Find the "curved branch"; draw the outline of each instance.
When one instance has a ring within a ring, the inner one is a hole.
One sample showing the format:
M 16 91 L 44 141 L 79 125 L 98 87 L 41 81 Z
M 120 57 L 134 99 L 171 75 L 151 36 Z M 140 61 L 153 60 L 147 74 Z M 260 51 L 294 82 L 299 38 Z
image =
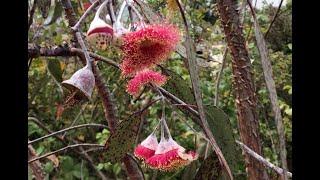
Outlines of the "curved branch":
M 63 129 L 52 133 L 41 137 L 30 141 L 28 143 L 29 146 L 31 144 L 47 138 L 51 137 L 64 132 L 79 128 L 88 127 L 88 126 L 97 127 L 101 127 L 109 129 L 108 128 L 108 127 L 104 125 L 100 124 L 80 124 L 82 125 L 78 125 Z
M 271 28 L 279 14 L 283 1 L 284 0 L 281 0 L 278 7 L 276 12 L 267 30 L 265 34 L 264 33 L 264 38 L 266 38 Z
M 79 144 L 69 145 L 60 149 L 57 150 L 43 155 L 32 159 L 28 161 L 28 163 L 32 163 L 33 162 L 49 156 L 53 154 L 59 153 L 70 148 L 73 148 L 83 146 L 91 146 L 100 147 L 104 147 L 104 146 L 99 144 L 95 144 L 83 143 L 84 144 Z
M 29 32 L 30 27 L 33 22 L 33 18 L 35 11 L 35 10 L 37 6 L 38 1 L 37 3 L 37 1 L 39 0 L 34 0 L 34 2 L 30 11 L 30 13 L 28 23 L 28 30 Z
M 247 146 L 241 142 L 236 140 L 236 143 L 247 153 L 262 163 L 268 167 L 272 169 L 279 174 L 282 175 L 284 172 L 282 168 L 278 167 L 271 163 L 261 156 L 252 150 Z M 288 177 L 292 177 L 292 173 L 288 171 L 286 171 L 286 173 Z

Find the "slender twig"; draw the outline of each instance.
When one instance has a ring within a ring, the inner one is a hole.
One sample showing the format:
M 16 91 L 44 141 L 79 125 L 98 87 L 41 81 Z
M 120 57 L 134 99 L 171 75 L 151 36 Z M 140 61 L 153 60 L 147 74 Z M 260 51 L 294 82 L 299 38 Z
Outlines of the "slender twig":
M 141 97 L 145 91 L 146 89 L 146 88 L 145 86 L 138 96 L 133 99 L 133 102 L 136 103 Z
M 96 0 L 95 2 L 90 5 L 90 6 L 84 13 L 73 27 L 71 27 L 72 30 L 77 31 L 79 28 L 82 22 L 89 16 L 91 12 L 94 12 L 95 8 L 100 4 L 99 0 Z
M 91 58 L 90 57 L 86 46 L 84 42 L 80 32 L 76 32 L 75 34 L 79 44 L 82 50 L 86 60 L 86 66 L 88 66 L 88 68 L 92 70 Z
M 225 47 L 222 63 L 221 68 L 218 75 L 216 85 L 216 89 L 214 103 L 215 106 L 218 106 L 219 92 L 219 88 L 223 72 L 224 69 L 226 64 L 226 59 L 228 51 L 228 47 L 226 45 L 226 49 Z
M 107 8 L 108 6 L 108 10 L 110 18 L 112 25 L 114 24 L 116 20 L 116 16 L 115 15 L 112 1 L 109 1 L 108 4 Z
M 272 111 L 273 111 L 275 115 L 275 119 L 279 141 L 280 149 L 280 158 L 283 171 L 287 171 L 287 157 L 285 137 L 283 124 L 283 120 L 280 107 L 278 103 L 278 98 L 274 78 L 273 80 L 272 66 L 270 60 L 268 56 L 268 50 L 267 46 L 256 17 L 255 11 L 251 4 L 250 0 L 247 0 L 248 4 L 250 8 L 253 19 L 254 24 L 255 36 L 257 43 L 258 48 L 261 58 L 261 63 L 264 75 L 264 77 L 269 94 L 269 98 L 271 102 L 272 107 Z M 283 178 L 286 180 L 287 178 L 287 174 L 283 172 Z
M 41 137 L 30 141 L 29 140 L 28 145 L 39 141 L 45 139 L 49 137 L 54 136 L 61 133 L 71 130 L 79 128 L 87 127 L 90 126 L 95 127 L 99 127 L 108 128 L 107 126 L 100 124 L 83 124 L 75 126 L 74 126 L 60 130 L 47 135 Z
M 83 160 L 81 160 L 81 164 L 80 173 L 81 180 L 83 180 Z
M 34 58 L 30 57 L 30 59 L 28 63 L 28 72 L 30 69 L 31 65 Z
M 86 153 L 90 152 L 99 151 L 101 152 L 105 150 L 105 147 L 94 147 L 96 148 L 91 148 L 87 150 L 83 151 L 82 152 L 82 153 Z
M 111 60 L 100 55 L 93 53 L 89 52 L 91 53 L 89 53 L 91 57 L 95 59 L 106 63 L 115 67 L 119 69 L 120 65 L 119 67 L 119 64 L 114 61 Z
M 99 170 L 98 170 L 94 164 L 94 163 L 91 157 L 84 151 L 83 147 L 79 147 L 79 150 L 74 149 L 70 149 L 74 152 L 80 156 L 80 157 L 88 162 L 90 167 L 94 170 L 95 170 L 98 175 L 101 179 L 105 180 L 107 179 L 105 175 Z M 40 128 L 44 130 L 48 133 L 52 133 L 54 132 L 49 129 L 41 122 L 36 118 L 34 117 L 28 117 L 28 120 L 32 121 L 37 124 Z M 53 136 L 58 139 L 60 141 L 65 145 L 68 145 L 67 141 L 69 141 L 67 137 L 63 139 L 62 140 L 61 136 L 57 136 L 59 135 L 57 134 Z M 77 143 L 79 142 L 75 141 L 77 140 L 71 139 L 72 142 L 76 144 Z M 104 150 L 104 147 L 101 147 L 101 149 L 103 148 Z
M 69 127 L 73 127 L 78 120 L 79 120 L 80 116 L 83 112 L 85 109 L 87 105 L 87 103 L 80 109 L 79 113 L 78 113 Z M 62 136 L 63 139 L 67 133 L 66 131 Z
M 236 140 L 236 143 L 240 145 L 243 150 L 248 154 L 262 163 L 268 167 L 272 169 L 279 174 L 282 175 L 284 172 L 282 168 L 278 167 L 271 163 L 261 156 L 255 152 L 247 146 L 241 142 Z M 288 171 L 286 171 L 286 173 L 288 177 L 292 177 L 292 173 Z
M 265 34 L 264 33 L 264 38 L 266 38 L 271 28 L 279 14 L 279 12 L 280 12 L 283 1 L 284 0 L 281 0 L 278 7 L 276 12 L 275 15 L 274 15 L 272 20 Z
M 186 104 L 173 104 L 171 105 L 178 106 L 187 106 L 195 108 L 197 108 L 197 106 L 196 105 Z
M 52 152 L 39 156 L 28 161 L 28 163 L 32 163 L 33 162 L 49 156 L 53 154 L 59 153 L 70 148 L 73 148 L 83 146 L 90 146 L 103 147 L 105 146 L 98 144 L 94 144 L 84 143 L 82 144 L 77 144 L 69 145 L 67 146 Z
M 208 156 L 210 144 L 209 141 L 207 141 L 206 146 L 204 159 L 206 159 Z
M 173 101 L 182 105 L 185 105 L 183 106 L 187 108 L 185 109 L 188 109 L 190 112 L 198 117 L 199 115 L 199 113 L 183 101 L 174 95 L 167 91 L 163 88 L 162 87 L 158 87 L 158 88 L 164 96 L 168 98 L 169 99 L 173 100 Z M 200 126 L 202 125 L 198 122 L 198 123 Z
M 37 6 L 38 0 L 34 0 L 32 7 L 30 11 L 28 23 L 28 30 L 29 32 L 30 26 L 31 26 L 33 22 L 33 18 L 35 11 L 35 10 Z
M 131 114 L 134 115 L 141 114 L 142 113 L 146 110 L 152 105 L 158 101 L 162 99 L 163 98 L 158 98 L 154 100 L 147 104 L 146 106 L 139 110 Z

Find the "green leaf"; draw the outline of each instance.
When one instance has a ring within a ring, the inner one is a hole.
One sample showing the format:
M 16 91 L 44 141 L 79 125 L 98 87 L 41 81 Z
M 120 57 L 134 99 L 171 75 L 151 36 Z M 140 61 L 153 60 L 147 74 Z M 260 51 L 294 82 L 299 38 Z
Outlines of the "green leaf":
M 221 168 L 219 160 L 216 154 L 217 153 L 212 152 L 204 161 L 202 161 L 201 165 L 195 177 L 196 180 L 202 180 L 213 179 L 217 179 L 219 176 L 221 172 L 222 168 Z
M 232 127 L 229 119 L 227 115 L 220 109 L 216 107 L 211 105 L 212 106 L 205 106 L 204 108 L 207 120 L 211 130 L 221 150 L 233 173 L 235 172 L 238 161 L 241 159 L 241 153 L 239 148 L 238 150 L 235 140 Z M 167 70 L 162 69 L 165 74 L 169 75 L 169 79 L 164 87 L 165 89 L 179 98 L 188 104 L 196 104 L 191 88 L 188 85 L 186 81 L 185 81 L 174 72 Z M 195 122 L 200 121 L 196 117 L 190 116 Z
M 141 119 L 141 118 L 132 116 L 132 118 L 122 121 L 116 128 L 115 132 L 111 134 L 106 143 L 106 150 L 103 156 L 107 159 L 106 160 L 111 162 L 112 163 L 120 162 L 125 155 L 127 153 L 131 151 L 132 151 L 135 140 L 138 130 Z
M 48 174 L 52 172 L 54 168 L 54 166 L 52 162 L 51 161 L 47 162 L 44 166 L 44 171 Z
M 62 82 L 62 70 L 60 65 L 60 61 L 57 59 L 50 59 L 48 60 L 47 61 L 47 67 L 50 73 L 55 79 L 58 82 Z
M 60 17 L 61 17 L 63 10 L 62 4 L 59 2 L 57 3 L 55 3 L 51 6 L 48 17 L 45 20 L 43 24 L 46 26 L 50 25 L 56 22 L 56 20 Z
M 97 167 L 98 170 L 102 170 L 104 168 L 104 164 L 103 163 L 99 163 Z
M 242 158 L 240 149 L 236 145 L 232 127 L 229 119 L 227 115 L 220 109 L 212 105 L 210 106 L 205 106 L 205 109 L 208 123 L 213 134 L 224 156 L 230 167 L 232 172 L 234 173 L 238 164 L 240 159 Z
M 292 43 L 290 43 L 287 45 L 290 50 L 292 50 Z
M 195 177 L 196 172 L 197 170 L 197 166 L 196 161 L 193 161 L 192 163 L 183 170 L 183 173 L 181 179 L 194 179 Z
M 81 171 L 73 170 L 75 171 L 72 171 L 73 176 L 74 176 L 80 179 L 81 177 Z
M 61 169 L 62 169 L 67 172 L 72 171 L 74 166 L 74 162 L 72 158 L 68 156 L 63 156 L 65 157 L 61 157 L 61 161 L 60 161 L 61 163 L 61 167 L 60 165 Z
M 164 86 L 164 90 L 165 89 L 171 93 L 178 97 L 182 100 L 187 103 L 194 104 L 195 106 L 195 100 L 193 94 L 193 93 L 190 87 L 183 78 L 174 72 L 170 70 L 164 68 L 160 68 L 162 69 L 162 73 L 166 75 L 169 78 L 167 82 Z
M 118 175 L 120 173 L 121 169 L 121 168 L 119 164 L 115 164 L 112 169 L 113 173 L 116 175 Z

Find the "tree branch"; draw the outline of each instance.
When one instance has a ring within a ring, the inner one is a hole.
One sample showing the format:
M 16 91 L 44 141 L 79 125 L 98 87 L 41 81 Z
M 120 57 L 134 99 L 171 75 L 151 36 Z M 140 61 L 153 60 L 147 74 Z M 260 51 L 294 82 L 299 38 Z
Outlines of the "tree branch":
M 98 144 L 94 144 L 85 143 L 81 144 L 77 144 L 69 145 L 67 146 L 52 152 L 48 153 L 45 154 L 38 157 L 32 159 L 28 161 L 28 163 L 32 163 L 33 162 L 49 156 L 54 154 L 59 153 L 70 148 L 73 148 L 83 146 L 90 146 L 103 147 L 105 146 Z
M 34 2 L 30 11 L 28 23 L 28 32 L 33 22 L 33 19 L 35 11 L 37 6 L 38 0 L 34 0 Z
M 28 57 L 31 58 L 36 58 L 40 56 L 49 57 L 53 57 L 60 56 L 62 57 L 77 56 L 81 57 L 85 55 L 84 54 L 82 50 L 78 48 L 73 48 L 68 45 L 61 46 L 61 45 L 56 46 L 52 48 L 45 47 L 41 47 L 38 45 L 29 43 L 28 46 Z M 117 68 L 119 68 L 119 64 L 114 61 L 110 59 L 94 53 L 90 52 L 89 51 L 89 55 L 96 60 L 98 60 L 108 64 Z
M 61 133 L 75 129 L 80 128 L 91 126 L 94 127 L 101 127 L 109 129 L 108 128 L 108 127 L 104 125 L 100 124 L 80 124 L 82 125 L 78 125 L 63 129 L 52 133 L 41 137 L 30 141 L 28 143 L 29 146 L 31 144 L 39 141 Z
M 281 0 L 278 7 L 276 12 L 275 15 L 274 15 L 272 20 L 265 34 L 264 33 L 264 38 L 266 38 L 271 28 L 279 14 L 279 12 L 280 12 L 283 1 L 284 0 Z
M 282 168 L 278 167 L 271 163 L 261 156 L 255 152 L 247 146 L 241 142 L 236 140 L 236 143 L 239 144 L 242 149 L 251 156 L 253 157 L 268 167 L 272 169 L 279 174 L 282 175 L 284 172 Z M 292 177 L 292 173 L 288 171 L 286 171 L 286 173 L 288 177 Z
M 90 6 L 84 13 L 73 27 L 71 27 L 72 30 L 77 31 L 79 28 L 82 22 L 89 16 L 91 12 L 94 12 L 96 7 L 100 4 L 99 0 L 95 0 L 97 1 L 93 2 Z
M 218 75 L 216 85 L 216 89 L 214 103 L 215 106 L 218 106 L 219 93 L 219 89 L 220 83 L 222 77 L 223 71 L 225 67 L 226 63 L 226 59 L 228 51 L 228 47 L 226 45 L 226 49 L 225 47 L 222 63 L 221 68 Z
M 70 149 L 77 154 L 83 159 L 87 161 L 92 169 L 95 170 L 95 171 L 102 180 L 106 180 L 111 178 L 107 178 L 101 171 L 96 168 L 92 159 L 87 153 L 88 152 L 84 151 L 83 147 L 79 147 L 79 151 L 75 149 Z M 48 133 L 54 133 L 50 130 L 36 118 L 34 117 L 28 117 L 28 120 L 32 121 L 37 124 L 37 125 Z M 55 135 L 53 136 L 58 139 L 60 141 L 66 146 L 68 145 L 68 143 L 69 139 L 67 137 L 63 138 L 61 136 Z M 77 140 L 71 139 L 72 142 L 76 144 L 77 143 L 79 142 L 75 141 Z

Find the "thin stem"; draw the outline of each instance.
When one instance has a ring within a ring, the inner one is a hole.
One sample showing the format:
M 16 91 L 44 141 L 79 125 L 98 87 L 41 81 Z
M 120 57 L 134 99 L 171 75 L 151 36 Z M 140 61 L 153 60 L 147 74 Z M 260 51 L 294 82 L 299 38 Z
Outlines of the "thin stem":
M 128 3 L 124 0 L 121 6 L 117 16 L 116 23 L 117 24 L 121 23 L 120 22 L 120 18 L 121 20 L 122 15 L 127 4 Z
M 43 155 L 32 159 L 28 161 L 28 163 L 32 163 L 33 162 L 49 156 L 54 154 L 59 153 L 67 149 L 72 148 L 83 146 L 89 146 L 104 147 L 104 146 L 99 144 L 95 144 L 83 143 L 84 144 L 79 144 L 69 145 L 60 149 L 57 150 Z
M 214 105 L 217 106 L 218 106 L 219 92 L 219 88 L 223 72 L 224 69 L 226 64 L 226 59 L 228 51 L 228 47 L 226 45 L 226 49 L 225 47 L 222 63 L 221 68 L 218 75 L 217 79 L 216 88 L 215 96 Z
M 30 11 L 30 13 L 28 23 L 28 31 L 29 31 L 31 24 L 32 26 L 34 14 L 36 9 L 38 0 L 34 0 L 34 2 Z
M 114 14 L 114 9 L 112 3 L 112 1 L 109 1 L 108 5 L 109 15 L 113 26 L 114 22 L 115 24 L 116 19 L 115 12 Z
M 271 163 L 261 156 L 255 152 L 247 146 L 241 142 L 236 140 L 236 143 L 248 154 L 254 158 L 268 167 L 272 169 L 280 175 L 283 175 L 284 171 L 282 168 L 278 167 Z M 292 173 L 288 171 L 286 171 L 286 173 L 288 177 L 292 177 Z
M 86 65 L 92 72 L 92 68 L 91 59 L 89 55 L 88 51 L 85 45 L 82 37 L 80 32 L 79 31 L 75 33 L 77 39 L 80 46 L 83 51 L 86 61 Z
M 267 30 L 265 34 L 264 33 L 264 38 L 266 38 L 271 28 L 279 14 L 279 12 L 280 12 L 283 1 L 284 0 L 281 0 L 278 7 L 276 12 Z
M 129 0 L 129 3 L 128 0 L 124 0 L 127 1 L 128 6 L 132 8 L 138 17 L 141 23 L 142 21 L 143 23 L 143 18 L 139 12 L 132 4 L 132 0 Z
M 73 127 L 76 122 L 77 122 L 80 117 L 80 116 L 85 109 L 87 105 L 86 103 L 80 110 L 76 117 L 75 117 L 73 121 L 69 127 Z M 62 136 L 63 139 L 67 133 L 66 131 Z
M 105 0 L 99 7 L 95 15 L 94 19 L 101 18 L 99 17 L 104 7 L 105 7 L 109 0 Z
M 56 136 L 58 134 L 71 130 L 79 128 L 87 127 L 90 126 L 95 127 L 99 127 L 108 128 L 107 126 L 100 124 L 82 124 L 80 125 L 79 125 L 63 129 L 52 133 L 41 137 L 34 140 L 29 141 L 28 144 L 28 145 L 39 141 L 47 138 L 52 136 Z
M 90 52 L 89 51 L 89 55 L 96 60 L 98 60 L 106 63 L 115 67 L 119 69 L 120 68 L 119 64 L 112 60 L 97 54 Z M 71 48 L 71 52 L 75 52 L 80 54 L 84 54 L 84 51 L 80 49 L 76 48 Z
M 70 28 L 75 31 L 78 30 L 81 24 L 90 14 L 90 13 L 94 11 L 94 10 L 99 4 L 100 3 L 99 0 L 96 0 L 95 2 L 91 4 L 91 5 L 84 13 L 80 18 L 76 24 L 72 27 Z M 105 1 L 107 2 L 109 0 Z

